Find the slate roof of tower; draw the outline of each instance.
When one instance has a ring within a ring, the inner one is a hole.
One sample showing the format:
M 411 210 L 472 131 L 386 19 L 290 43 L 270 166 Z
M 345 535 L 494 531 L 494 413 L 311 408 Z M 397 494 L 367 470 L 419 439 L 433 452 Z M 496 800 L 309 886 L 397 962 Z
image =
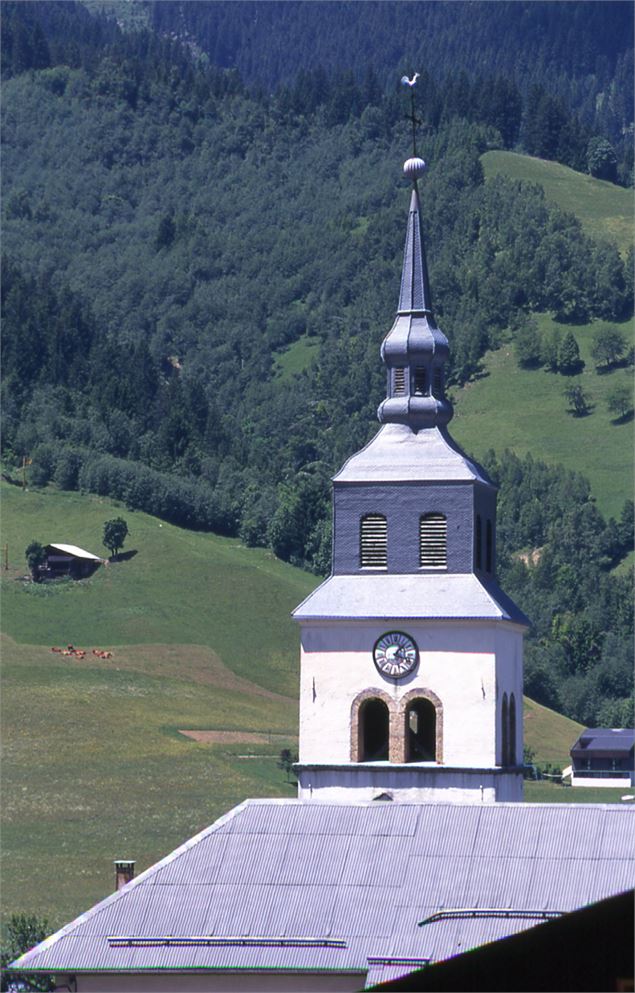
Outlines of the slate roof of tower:
M 384 618 L 444 620 L 482 620 L 509 621 L 527 626 L 529 622 L 522 612 L 494 581 L 481 579 L 471 573 L 395 574 L 375 573 L 330 576 L 295 609 L 292 616 L 297 620 L 342 619 L 358 620 Z
M 336 483 L 424 481 L 435 482 L 481 482 L 489 486 L 493 485 L 484 469 L 465 455 L 444 428 L 434 427 L 415 432 L 409 426 L 401 424 L 385 424 L 364 448 L 349 458 L 341 469 L 333 478 Z
M 432 306 L 425 252 L 421 231 L 420 207 L 417 187 L 415 181 L 411 196 L 408 219 L 398 310 L 398 314 L 432 314 Z
M 545 912 L 566 912 L 631 888 L 635 877 L 635 810 L 613 805 L 491 805 L 325 804 L 287 800 L 248 800 L 121 889 L 19 959 L 19 970 L 80 973 L 101 970 L 274 969 L 351 971 L 365 975 L 373 958 L 408 959 L 411 970 L 426 960 L 438 960 L 540 923 Z M 419 927 L 422 921 L 449 909 L 473 914 L 443 915 Z

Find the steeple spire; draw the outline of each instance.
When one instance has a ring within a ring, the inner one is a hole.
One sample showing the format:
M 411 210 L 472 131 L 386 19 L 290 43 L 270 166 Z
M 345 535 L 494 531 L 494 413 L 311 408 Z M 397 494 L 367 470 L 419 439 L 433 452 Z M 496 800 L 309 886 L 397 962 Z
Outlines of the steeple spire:
M 425 162 L 415 154 L 404 163 L 404 174 L 413 182 L 409 211 L 398 309 L 394 324 L 381 345 L 381 357 L 387 368 L 387 396 L 378 409 L 378 418 L 383 423 L 396 423 L 408 425 L 413 431 L 447 424 L 453 415 L 452 406 L 444 393 L 444 368 L 449 355 L 447 338 L 436 325 L 433 313 L 426 259 L 421 229 L 421 210 L 417 180 L 425 171 Z M 409 118 L 413 123 L 413 136 L 416 122 L 413 97 L 412 113 Z M 402 83 L 414 86 L 405 76 Z

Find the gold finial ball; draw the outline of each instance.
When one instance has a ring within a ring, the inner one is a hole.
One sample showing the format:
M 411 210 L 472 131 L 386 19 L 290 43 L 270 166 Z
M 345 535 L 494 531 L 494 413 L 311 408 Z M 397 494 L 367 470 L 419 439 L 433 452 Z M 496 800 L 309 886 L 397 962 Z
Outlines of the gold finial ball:
M 415 180 L 425 172 L 426 164 L 424 160 L 418 157 L 412 157 L 405 161 L 403 168 L 404 175 L 411 180 Z

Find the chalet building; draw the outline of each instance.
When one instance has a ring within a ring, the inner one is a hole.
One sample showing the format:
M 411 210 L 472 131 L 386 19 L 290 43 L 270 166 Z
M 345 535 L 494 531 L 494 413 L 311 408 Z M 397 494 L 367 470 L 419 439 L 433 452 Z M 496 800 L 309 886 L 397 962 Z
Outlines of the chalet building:
M 248 800 L 19 959 L 14 968 L 28 974 L 53 973 L 59 990 L 244 991 L 359 990 L 527 930 L 630 889 L 635 878 L 635 810 L 615 805 L 523 805 L 522 701 L 525 618 L 496 581 L 496 489 L 482 468 L 462 452 L 447 430 L 453 410 L 444 388 L 449 344 L 434 319 L 422 233 L 418 182 L 425 164 L 415 156 L 403 169 L 412 186 L 400 293 L 395 321 L 380 350 L 386 370 L 386 396 L 379 408 L 380 430 L 367 446 L 348 460 L 334 479 L 333 573 L 294 612 L 301 634 L 300 735 L 297 800 Z
M 588 786 L 615 787 L 635 785 L 635 732 L 631 729 L 588 728 L 577 739 L 571 750 L 571 786 Z
M 45 546 L 46 559 L 40 571 L 43 578 L 56 578 L 67 575 L 77 579 L 86 577 L 91 575 L 103 560 L 97 556 L 75 545 L 58 543 Z

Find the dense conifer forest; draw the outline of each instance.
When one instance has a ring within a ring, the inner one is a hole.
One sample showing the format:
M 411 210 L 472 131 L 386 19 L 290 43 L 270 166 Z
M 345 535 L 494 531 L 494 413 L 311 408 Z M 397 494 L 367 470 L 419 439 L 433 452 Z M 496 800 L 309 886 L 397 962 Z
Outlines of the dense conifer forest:
M 399 74 L 421 65 L 419 142 L 429 167 L 422 189 L 430 272 L 438 319 L 452 345 L 451 384 L 462 384 L 478 373 L 485 351 L 510 338 L 521 352 L 533 311 L 548 311 L 563 321 L 627 318 L 633 311 L 632 255 L 624 261 L 612 244 L 587 238 L 577 220 L 548 203 L 539 187 L 498 177 L 485 183 L 479 156 L 490 148 L 516 148 L 627 185 L 632 184 L 632 7 L 625 3 L 469 4 L 469 32 L 457 30 L 465 4 L 435 4 L 138 3 L 135 25 L 113 18 L 125 4 L 3 3 L 3 445 L 6 465 L 31 456 L 31 483 L 105 494 L 184 526 L 233 535 L 320 574 L 328 572 L 330 553 L 330 475 L 376 431 L 375 411 L 385 385 L 377 349 L 390 326 L 397 297 L 408 190 L 398 170 L 410 147 Z M 631 719 L 631 579 L 612 571 L 633 545 L 633 506 L 627 501 L 619 520 L 604 521 L 583 478 L 531 459 L 493 451 L 486 466 L 500 485 L 500 579 L 533 622 L 527 655 L 527 693 L 584 723 L 625 724 Z M 283 357 L 310 355 L 293 375 Z

